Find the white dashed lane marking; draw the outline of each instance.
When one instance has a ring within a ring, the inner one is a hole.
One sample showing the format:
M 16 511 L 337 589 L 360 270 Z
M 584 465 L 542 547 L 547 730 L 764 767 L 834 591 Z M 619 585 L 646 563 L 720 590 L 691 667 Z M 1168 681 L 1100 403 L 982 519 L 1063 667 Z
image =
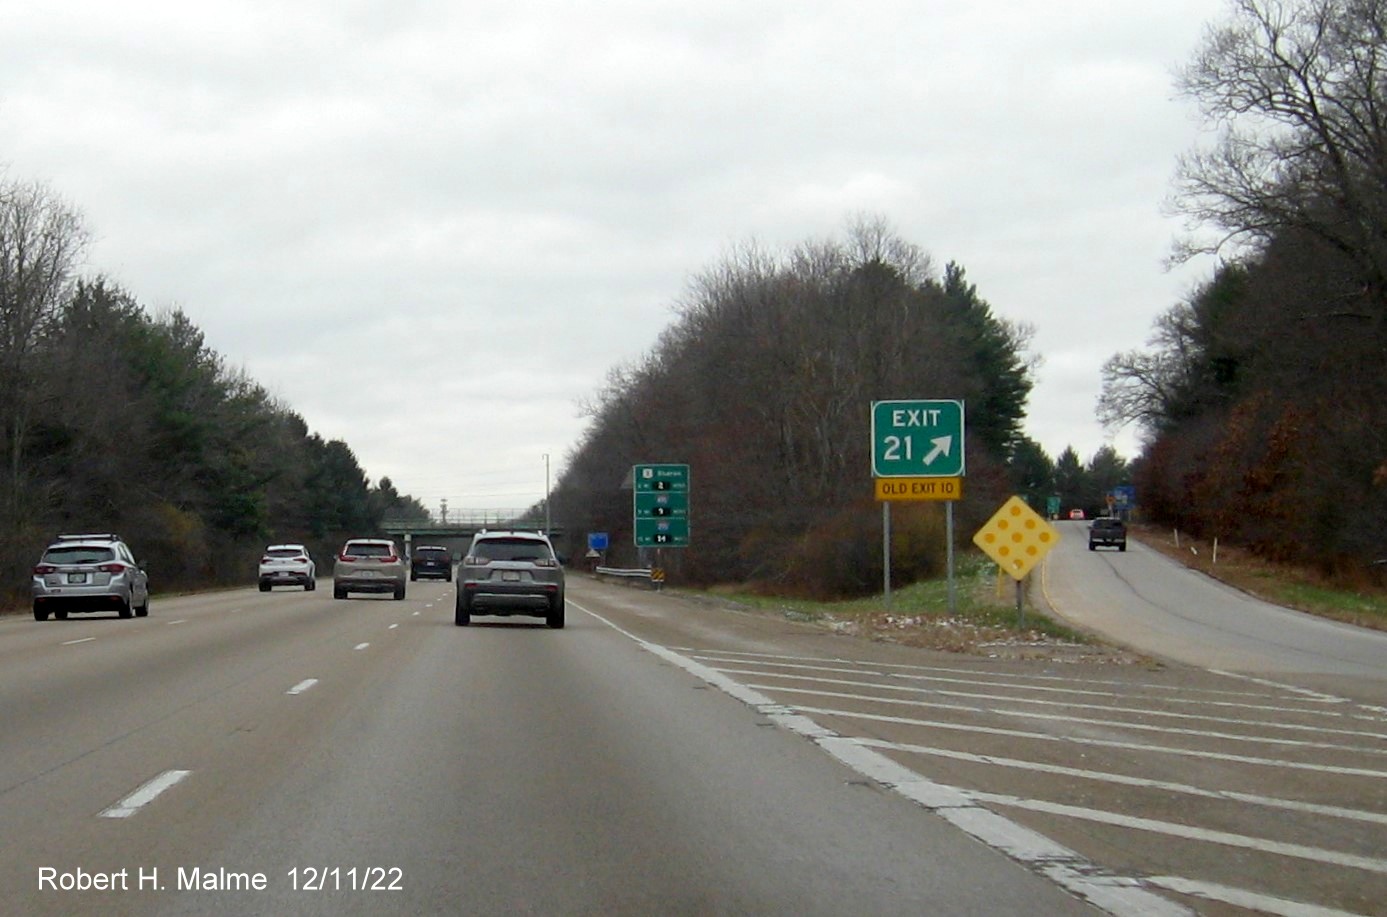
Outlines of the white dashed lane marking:
M 126 818 L 133 815 L 160 795 L 190 775 L 192 771 L 184 770 L 168 770 L 149 781 L 116 804 L 100 813 L 104 818 Z
M 285 694 L 294 695 L 301 694 L 315 686 L 319 680 L 310 678 L 303 681 L 297 684 L 288 690 Z

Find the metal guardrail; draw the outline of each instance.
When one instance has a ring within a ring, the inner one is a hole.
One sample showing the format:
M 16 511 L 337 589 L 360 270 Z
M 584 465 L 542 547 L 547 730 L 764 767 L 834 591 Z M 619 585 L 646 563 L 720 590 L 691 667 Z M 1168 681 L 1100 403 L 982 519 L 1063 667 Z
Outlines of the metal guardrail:
M 652 576 L 652 570 L 648 568 L 636 568 L 628 569 L 598 566 L 594 571 L 599 576 L 611 576 L 628 579 L 641 579 L 650 580 Z
M 599 578 L 608 577 L 614 577 L 623 581 L 643 581 L 649 583 L 652 589 L 660 590 L 664 583 L 664 570 L 657 568 L 620 568 L 597 566 L 593 571 Z

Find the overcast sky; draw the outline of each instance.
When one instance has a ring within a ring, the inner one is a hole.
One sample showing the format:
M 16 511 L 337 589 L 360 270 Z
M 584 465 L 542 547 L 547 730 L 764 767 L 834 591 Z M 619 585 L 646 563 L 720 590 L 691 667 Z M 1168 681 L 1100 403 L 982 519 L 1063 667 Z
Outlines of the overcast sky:
M 1209 275 L 1211 264 L 1162 267 L 1181 222 L 1163 214 L 1177 155 L 1206 137 L 1192 104 L 1175 96 L 1172 75 L 1225 7 L 1221 0 L 1000 0 L 884 2 L 877 0 L 549 0 L 283 0 L 189 3 L 184 0 L 0 0 L 0 169 L 8 180 L 40 180 L 80 210 L 94 238 L 85 270 L 109 276 L 154 313 L 180 307 L 205 333 L 208 345 L 270 390 L 324 438 L 346 440 L 373 482 L 384 476 L 431 507 L 524 507 L 543 496 L 547 453 L 553 481 L 586 424 L 577 402 L 600 388 L 609 369 L 648 352 L 693 277 L 748 240 L 780 253 L 806 241 L 841 237 L 856 217 L 879 218 L 942 265 L 957 260 L 999 316 L 1035 324 L 1034 350 L 1043 358 L 1025 426 L 1054 458 L 1069 444 L 1086 460 L 1110 438 L 1093 418 L 1103 361 L 1146 342 L 1153 319 Z M 1129 432 L 1114 442 L 1130 458 L 1137 447 Z M 941 392 L 897 392 L 891 398 L 936 398 Z

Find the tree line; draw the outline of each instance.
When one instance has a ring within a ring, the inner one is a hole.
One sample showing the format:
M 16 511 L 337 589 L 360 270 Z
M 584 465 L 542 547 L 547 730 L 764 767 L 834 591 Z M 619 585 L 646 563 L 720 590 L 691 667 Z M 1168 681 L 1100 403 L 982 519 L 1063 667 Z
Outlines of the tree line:
M 884 562 L 880 512 L 871 482 L 870 406 L 873 401 L 908 398 L 957 399 L 966 402 L 967 472 L 965 499 L 958 504 L 958 531 L 973 531 L 1011 492 L 1030 487 L 1043 508 L 1062 468 L 1069 505 L 1102 503 L 1090 490 L 1095 478 L 1068 449 L 1058 466 L 1022 430 L 1035 364 L 1026 352 L 1033 329 L 998 316 L 956 262 L 939 269 L 922 249 L 899 238 L 878 219 L 851 225 L 844 239 L 806 242 L 783 255 L 745 244 L 694 278 L 675 308 L 676 319 L 645 357 L 610 372 L 606 385 L 585 404 L 590 424 L 570 455 L 551 499 L 556 514 L 572 532 L 607 531 L 614 563 L 638 563 L 633 538 L 631 466 L 642 463 L 682 463 L 691 466 L 691 542 L 689 548 L 662 552 L 686 582 L 751 582 L 764 588 L 839 596 L 879 589 Z M 944 510 L 938 505 L 896 504 L 893 517 L 892 572 L 903 582 L 940 573 L 946 556 Z M 1105 452 L 1103 462 L 1126 464 Z
M 1294 3 L 1235 0 L 1226 21 L 1211 25 L 1197 53 L 1178 75 L 1180 88 L 1219 130 L 1216 141 L 1181 158 L 1173 206 L 1191 221 L 1175 257 L 1214 254 L 1221 260 L 1210 278 L 1157 319 L 1146 348 L 1113 355 L 1105 366 L 1100 410 L 1107 423 L 1139 425 L 1145 441 L 1134 471 L 1140 502 L 1150 518 L 1200 534 L 1246 544 L 1265 558 L 1315 565 L 1326 573 L 1357 578 L 1387 551 L 1379 526 L 1387 514 L 1387 241 L 1387 4 L 1380 0 L 1304 0 Z
M 872 400 L 906 397 L 956 398 L 967 402 L 969 474 L 959 529 L 982 522 L 1000 500 L 1019 489 L 1040 506 L 1055 492 L 1070 506 L 1101 506 L 1101 487 L 1125 474 L 1125 462 L 1106 449 L 1085 468 L 1070 449 L 1055 462 L 1021 432 L 1035 362 L 1025 353 L 1033 329 L 998 317 L 955 262 L 938 271 L 929 257 L 878 222 L 863 221 L 842 240 L 806 243 L 782 257 L 748 245 L 697 277 L 655 349 L 641 361 L 612 371 L 606 387 L 586 403 L 591 422 L 550 499 L 554 518 L 570 532 L 611 531 L 614 546 L 631 542 L 630 466 L 645 461 L 688 461 L 696 470 L 697 545 L 680 560 L 689 578 L 710 582 L 735 580 L 833 595 L 852 594 L 878 585 L 883 561 L 869 474 L 869 406 Z M 383 478 L 372 487 L 347 444 L 311 433 L 304 419 L 218 355 L 184 311 L 152 316 L 131 294 L 103 277 L 76 274 L 88 236 L 76 211 L 41 183 L 6 182 L 0 184 L 0 560 L 11 600 L 22 595 L 28 569 L 51 536 L 61 531 L 118 531 L 130 542 L 162 588 L 244 582 L 267 541 L 304 542 L 325 559 L 345 537 L 378 531 L 382 518 L 428 518 L 427 509 Z M 939 506 L 899 507 L 892 567 L 900 581 L 938 573 L 946 550 Z
M 245 581 L 252 576 L 261 550 L 270 541 L 306 542 L 320 559 L 329 557 L 345 536 L 376 532 L 384 516 L 427 517 L 426 509 L 383 478 L 372 487 L 347 443 L 313 434 L 303 419 L 207 346 L 202 333 L 182 310 L 152 317 L 131 294 L 102 277 L 82 277 L 76 272 L 89 238 L 78 212 L 43 183 L 0 180 L 0 557 L 0 598 L 16 599 L 25 593 L 29 570 L 53 535 L 65 531 L 115 531 L 127 539 L 161 589 Z

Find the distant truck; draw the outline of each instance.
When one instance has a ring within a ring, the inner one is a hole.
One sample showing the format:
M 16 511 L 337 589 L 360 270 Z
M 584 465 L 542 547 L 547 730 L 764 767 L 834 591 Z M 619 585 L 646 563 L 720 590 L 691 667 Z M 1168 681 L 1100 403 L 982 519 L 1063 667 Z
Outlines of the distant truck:
M 1088 545 L 1090 551 L 1095 551 L 1099 546 L 1115 547 L 1120 551 L 1126 552 L 1127 532 L 1125 523 L 1120 518 L 1110 517 L 1101 517 L 1093 520 L 1090 526 Z

